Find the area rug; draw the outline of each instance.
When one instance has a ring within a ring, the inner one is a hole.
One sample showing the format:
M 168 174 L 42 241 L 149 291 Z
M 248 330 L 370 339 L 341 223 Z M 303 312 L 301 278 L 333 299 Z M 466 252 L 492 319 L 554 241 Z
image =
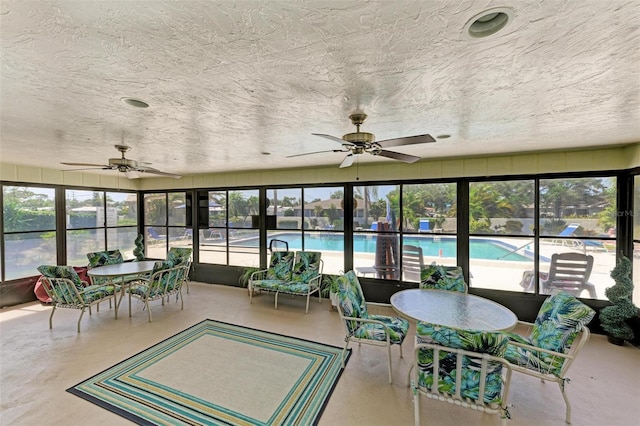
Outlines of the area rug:
M 341 363 L 342 348 L 211 320 L 205 320 L 68 389 L 72 393 L 139 424 L 152 425 L 304 425 L 316 424 L 342 372 Z

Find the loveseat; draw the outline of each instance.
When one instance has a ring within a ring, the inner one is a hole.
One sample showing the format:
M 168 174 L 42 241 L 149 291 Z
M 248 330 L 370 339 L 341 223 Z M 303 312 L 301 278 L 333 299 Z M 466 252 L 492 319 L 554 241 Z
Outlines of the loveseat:
M 320 289 L 322 278 L 323 263 L 320 252 L 306 251 L 277 251 L 272 253 L 269 268 L 254 272 L 249 279 L 249 291 L 251 304 L 254 293 L 263 291 L 275 293 L 275 309 L 278 309 L 278 294 L 282 293 L 307 297 L 305 313 L 308 313 L 310 295 L 317 292 L 320 302 L 321 298 Z

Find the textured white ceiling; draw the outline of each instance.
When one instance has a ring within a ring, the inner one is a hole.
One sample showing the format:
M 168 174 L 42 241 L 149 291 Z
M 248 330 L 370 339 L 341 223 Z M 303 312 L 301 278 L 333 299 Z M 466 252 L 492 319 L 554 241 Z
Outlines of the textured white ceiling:
M 639 0 L 530 1 L 250 1 L 50 1 L 0 2 L 0 154 L 2 162 L 68 169 L 60 161 L 106 164 L 108 158 L 120 156 L 113 146 L 123 142 L 133 148 L 126 156 L 167 172 L 183 174 L 340 164 L 345 154 L 331 153 L 285 158 L 289 155 L 341 147 L 330 140 L 310 135 L 314 132 L 339 136 L 355 130 L 347 116 L 358 108 L 370 115 L 361 130 L 374 133 L 378 140 L 418 134 L 452 135 L 435 143 L 405 146 L 393 150 L 427 158 L 448 157 L 640 143 L 640 4 Z M 491 37 L 475 41 L 464 36 L 463 26 L 481 11 L 505 5 L 513 11 L 509 26 Z M 123 97 L 140 98 L 152 106 L 137 110 L 120 102 Z M 364 156 L 359 161 L 393 162 L 382 157 Z

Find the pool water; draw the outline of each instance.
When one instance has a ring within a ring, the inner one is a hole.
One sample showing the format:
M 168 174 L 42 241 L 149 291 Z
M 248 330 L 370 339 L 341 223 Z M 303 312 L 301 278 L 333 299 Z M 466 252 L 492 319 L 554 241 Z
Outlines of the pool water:
M 489 239 L 476 239 L 470 238 L 470 257 L 474 259 L 518 261 L 530 261 L 529 258 L 513 252 L 517 247 L 497 240 Z M 415 245 L 422 248 L 424 256 L 435 257 L 456 257 L 457 249 L 455 237 L 422 236 L 418 237 L 404 236 L 403 244 Z M 305 250 L 326 251 L 324 250 L 344 251 L 344 243 L 342 234 L 307 234 L 305 241 Z M 376 235 L 354 234 L 354 253 L 376 253 Z M 302 238 L 300 234 L 277 234 L 272 237 L 289 242 L 289 250 L 302 250 Z

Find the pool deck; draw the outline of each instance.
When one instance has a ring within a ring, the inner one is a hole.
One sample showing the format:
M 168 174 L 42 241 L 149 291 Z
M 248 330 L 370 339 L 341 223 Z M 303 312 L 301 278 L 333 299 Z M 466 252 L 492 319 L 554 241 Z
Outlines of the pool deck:
M 533 262 L 477 259 L 470 259 L 471 287 L 521 292 L 524 290 L 520 285 L 524 271 L 533 270 Z M 597 299 L 606 300 L 604 293 L 606 288 L 611 286 L 615 283 L 609 274 L 615 265 L 615 251 L 594 250 L 587 248 L 586 252 L 594 257 L 594 265 L 589 281 L 596 286 Z M 339 274 L 343 272 L 344 264 L 344 253 L 340 251 L 323 250 L 321 255 L 324 262 L 324 273 L 331 274 Z M 202 246 L 200 253 L 200 262 L 226 264 L 225 246 L 221 244 L 220 251 L 211 246 Z M 231 252 L 230 256 L 232 264 L 239 266 L 257 266 L 257 247 L 254 251 L 242 248 L 243 252 Z M 573 252 L 584 253 L 584 247 L 576 247 L 559 244 L 540 244 L 540 255 L 549 260 L 554 253 Z M 374 265 L 374 253 L 355 252 L 354 257 L 354 268 L 363 267 L 370 267 Z M 455 265 L 457 260 L 453 257 L 424 256 L 424 264 L 434 263 L 448 265 Z M 158 258 L 165 258 L 166 249 L 164 245 L 147 247 L 147 257 Z M 640 300 L 640 285 L 636 285 L 634 289 L 634 300 Z M 543 272 L 548 270 L 549 263 L 543 261 L 540 268 Z M 633 258 L 634 268 L 640 268 L 640 259 Z M 502 240 L 506 243 L 513 245 L 513 240 Z M 586 291 L 580 297 L 587 297 Z

